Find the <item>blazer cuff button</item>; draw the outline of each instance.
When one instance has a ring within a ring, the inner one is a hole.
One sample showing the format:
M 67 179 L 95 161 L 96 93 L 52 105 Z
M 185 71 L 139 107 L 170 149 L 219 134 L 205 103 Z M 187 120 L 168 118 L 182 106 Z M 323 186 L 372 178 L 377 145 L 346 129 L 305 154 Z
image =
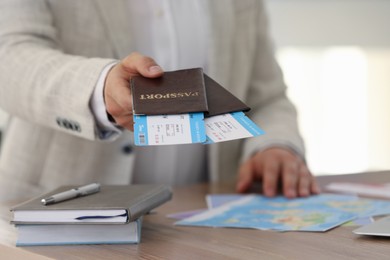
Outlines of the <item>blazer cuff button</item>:
M 130 145 L 126 145 L 122 147 L 122 152 L 125 154 L 131 154 L 133 150 L 133 147 Z

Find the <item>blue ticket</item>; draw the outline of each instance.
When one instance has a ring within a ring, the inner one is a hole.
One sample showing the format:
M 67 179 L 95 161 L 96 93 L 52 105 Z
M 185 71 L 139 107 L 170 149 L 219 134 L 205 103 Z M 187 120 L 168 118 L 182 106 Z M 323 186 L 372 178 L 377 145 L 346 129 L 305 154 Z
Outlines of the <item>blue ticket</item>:
M 264 131 L 251 120 L 242 112 L 234 112 L 207 118 L 204 120 L 205 124 L 207 138 L 205 144 L 208 144 L 226 141 L 263 135 Z
M 151 116 L 141 115 L 134 115 L 134 137 L 135 145 L 139 146 L 158 145 L 189 144 L 187 143 L 204 143 L 206 140 L 206 135 L 204 119 L 204 113 L 190 113 L 188 114 L 166 115 L 155 115 Z

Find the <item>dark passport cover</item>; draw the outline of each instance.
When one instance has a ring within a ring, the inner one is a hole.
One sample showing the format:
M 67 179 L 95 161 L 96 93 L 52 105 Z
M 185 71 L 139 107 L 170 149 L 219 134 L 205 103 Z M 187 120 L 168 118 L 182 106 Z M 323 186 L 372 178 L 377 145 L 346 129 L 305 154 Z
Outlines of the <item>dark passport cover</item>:
M 204 112 L 208 111 L 208 107 L 203 72 L 202 68 L 194 68 L 192 69 L 188 69 L 166 72 L 161 77 L 152 79 L 139 76 L 132 78 L 130 83 L 131 85 L 133 100 L 133 106 L 134 114 L 143 115 L 152 115 L 175 114 L 198 112 Z
M 204 73 L 201 68 L 194 68 L 175 71 L 165 72 L 162 77 L 153 79 L 140 76 L 135 77 L 131 79 L 131 86 L 132 90 L 134 114 L 143 115 L 152 115 L 177 114 L 195 112 L 204 112 L 206 117 L 214 116 L 232 112 L 243 111 L 245 112 L 251 110 L 248 106 L 219 84 Z
M 208 111 L 204 116 L 209 117 L 228 113 L 241 111 L 245 112 L 251 110 L 248 106 L 219 84 L 204 73 L 204 78 L 206 89 L 207 98 L 208 106 Z

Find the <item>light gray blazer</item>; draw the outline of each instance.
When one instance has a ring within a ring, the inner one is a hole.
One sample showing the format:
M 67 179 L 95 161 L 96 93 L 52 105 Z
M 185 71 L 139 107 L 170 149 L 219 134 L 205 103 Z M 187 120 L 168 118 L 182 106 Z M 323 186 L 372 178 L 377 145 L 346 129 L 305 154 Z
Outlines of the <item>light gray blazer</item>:
M 1 0 L 0 7 L 0 107 L 12 115 L 6 133 L 0 156 L 0 198 L 5 199 L 18 195 L 29 196 L 65 184 L 79 184 L 97 181 L 104 183 L 127 183 L 131 181 L 131 172 L 134 154 L 124 152 L 123 147 L 132 142 L 132 133 L 125 132 L 113 142 L 100 141 L 89 105 L 91 94 L 103 67 L 114 60 L 120 59 L 133 52 L 132 41 L 128 36 L 129 28 L 126 0 L 109 1 L 105 0 Z M 262 1 L 250 0 L 209 0 L 211 31 L 209 42 L 209 75 L 253 108 L 249 114 L 267 133 L 261 137 L 209 145 L 209 160 L 210 180 L 217 181 L 235 177 L 240 160 L 247 157 L 256 150 L 271 145 L 287 145 L 303 155 L 303 144 L 298 132 L 295 109 L 287 98 L 281 72 L 275 60 L 267 29 L 267 21 Z

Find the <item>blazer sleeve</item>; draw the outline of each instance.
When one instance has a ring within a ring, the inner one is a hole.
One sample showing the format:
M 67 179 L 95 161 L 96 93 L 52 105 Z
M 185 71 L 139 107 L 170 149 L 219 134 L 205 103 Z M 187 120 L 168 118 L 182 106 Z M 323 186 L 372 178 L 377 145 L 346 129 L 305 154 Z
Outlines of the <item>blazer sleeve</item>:
M 257 29 L 256 48 L 253 63 L 253 69 L 248 93 L 246 99 L 248 104 L 252 109 L 249 114 L 252 120 L 258 123 L 265 131 L 265 135 L 258 138 L 252 138 L 244 140 L 244 151 L 243 158 L 247 158 L 256 151 L 265 149 L 271 146 L 281 146 L 289 148 L 304 158 L 304 145 L 298 129 L 296 109 L 286 95 L 286 86 L 284 82 L 281 70 L 275 58 L 272 44 L 268 29 L 268 22 L 265 8 L 262 1 L 256 1 L 257 7 L 257 18 L 256 25 Z
M 106 65 L 114 61 L 110 59 L 90 58 L 65 54 L 60 47 L 50 9 L 44 0 L 2 0 L 0 4 L 1 13 L 0 20 L 0 107 L 11 115 L 47 127 L 88 139 L 99 139 L 97 128 L 89 103 L 92 93 L 101 72 Z

